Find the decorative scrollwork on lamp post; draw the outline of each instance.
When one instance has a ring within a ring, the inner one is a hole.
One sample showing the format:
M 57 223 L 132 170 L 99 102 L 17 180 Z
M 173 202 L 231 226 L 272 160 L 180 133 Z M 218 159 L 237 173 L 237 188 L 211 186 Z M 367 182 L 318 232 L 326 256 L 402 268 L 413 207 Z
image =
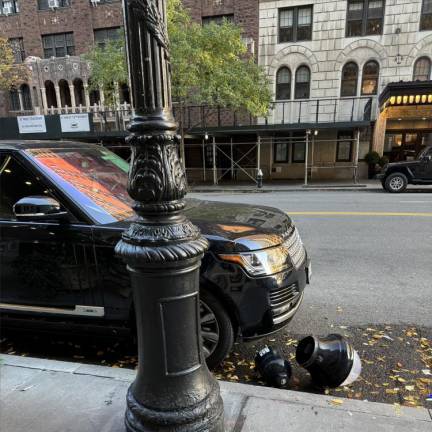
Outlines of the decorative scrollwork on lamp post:
M 126 427 L 129 432 L 158 431 L 195 432 L 223 432 L 223 407 L 218 384 L 207 368 L 201 345 L 199 305 L 199 270 L 202 257 L 208 247 L 208 242 L 182 212 L 185 206 L 186 184 L 185 174 L 179 158 L 177 128 L 172 113 L 170 86 L 170 67 L 165 18 L 165 0 L 124 0 L 124 8 L 129 70 L 135 115 L 128 127 L 130 134 L 127 140 L 132 150 L 128 187 L 129 194 L 135 200 L 134 209 L 138 215 L 117 245 L 116 252 L 126 262 L 131 276 L 137 324 L 139 366 L 136 379 L 129 389 L 127 397 Z

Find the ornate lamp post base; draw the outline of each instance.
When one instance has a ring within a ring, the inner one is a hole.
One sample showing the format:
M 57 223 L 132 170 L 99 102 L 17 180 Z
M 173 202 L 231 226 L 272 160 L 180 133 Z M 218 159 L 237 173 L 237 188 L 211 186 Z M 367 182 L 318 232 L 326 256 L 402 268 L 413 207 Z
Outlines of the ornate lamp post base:
M 199 270 L 202 257 L 209 245 L 200 232 L 182 213 L 185 206 L 186 184 L 185 174 L 179 159 L 177 129 L 172 115 L 169 58 L 165 19 L 165 0 L 123 0 L 127 41 L 129 69 L 134 106 L 137 114 L 128 127 L 130 134 L 127 140 L 131 146 L 132 154 L 129 175 L 128 192 L 135 201 L 134 209 L 139 216 L 124 234 L 115 251 L 126 263 L 131 276 L 137 324 L 139 366 L 136 379 L 128 390 L 125 422 L 128 432 L 172 431 L 179 432 L 223 432 L 223 406 L 218 384 L 207 368 L 201 345 L 199 286 Z

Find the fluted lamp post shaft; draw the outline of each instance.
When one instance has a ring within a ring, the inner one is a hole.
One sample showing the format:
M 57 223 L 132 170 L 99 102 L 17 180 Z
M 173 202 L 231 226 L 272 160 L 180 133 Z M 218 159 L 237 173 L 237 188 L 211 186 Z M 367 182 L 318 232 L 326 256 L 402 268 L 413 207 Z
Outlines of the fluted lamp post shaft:
M 170 67 L 166 26 L 166 0 L 123 0 L 129 71 L 135 115 L 128 127 L 130 134 L 127 139 L 132 151 L 128 188 L 129 194 L 135 200 L 134 208 L 137 216 L 116 247 L 116 252 L 126 263 L 131 276 L 137 324 L 139 366 L 136 379 L 128 391 L 125 421 L 128 432 L 159 431 L 194 432 L 223 432 L 223 407 L 218 384 L 207 368 L 201 346 L 199 290 L 199 269 L 202 257 L 209 245 L 200 232 L 183 214 L 186 185 L 185 174 L 179 159 L 177 129 L 172 113 L 170 81 Z

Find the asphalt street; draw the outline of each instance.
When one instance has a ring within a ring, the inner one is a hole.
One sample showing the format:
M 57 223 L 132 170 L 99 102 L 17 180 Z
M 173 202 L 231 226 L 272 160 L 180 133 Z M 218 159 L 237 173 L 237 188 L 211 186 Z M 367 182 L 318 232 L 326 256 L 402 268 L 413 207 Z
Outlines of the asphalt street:
M 320 335 L 340 332 L 360 354 L 363 368 L 361 378 L 351 385 L 325 391 L 329 395 L 432 408 L 432 193 L 416 192 L 394 195 L 379 191 L 292 191 L 278 193 L 192 194 L 188 196 L 205 199 L 277 207 L 290 214 L 298 228 L 312 260 L 313 268 L 312 283 L 306 289 L 303 303 L 294 319 L 286 328 L 274 335 L 257 341 L 246 343 L 237 342 L 230 356 L 214 372 L 218 379 L 260 385 L 266 385 L 254 369 L 254 358 L 257 350 L 266 345 L 276 348 L 284 358 L 291 361 L 293 376 L 288 388 L 309 392 L 322 392 L 311 385 L 310 376 L 295 363 L 295 350 L 299 340 L 309 334 Z M 0 339 L 0 351 L 9 354 L 85 362 L 125 368 L 135 368 L 137 363 L 136 347 L 129 342 L 99 338 L 59 335 L 38 335 L 17 333 Z
M 293 333 L 315 332 L 324 333 L 334 325 L 409 324 L 432 327 L 432 193 L 408 193 L 396 195 L 380 192 L 309 191 L 261 194 L 190 194 L 189 196 L 204 199 L 278 207 L 290 215 L 298 228 L 312 260 L 314 278 L 305 295 L 303 305 L 289 327 Z

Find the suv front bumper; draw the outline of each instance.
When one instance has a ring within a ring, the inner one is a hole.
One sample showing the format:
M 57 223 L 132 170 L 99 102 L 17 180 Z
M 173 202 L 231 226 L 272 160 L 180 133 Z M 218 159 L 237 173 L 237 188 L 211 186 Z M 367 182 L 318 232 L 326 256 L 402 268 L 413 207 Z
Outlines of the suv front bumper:
M 272 275 L 254 278 L 249 276 L 240 266 L 215 260 L 211 264 L 202 276 L 206 277 L 225 299 L 225 304 L 231 306 L 231 312 L 235 316 L 238 326 L 240 338 L 244 340 L 251 340 L 271 334 L 286 326 L 292 319 L 300 307 L 304 294 L 304 290 L 312 277 L 311 260 L 307 257 L 298 269 L 291 269 Z M 216 280 L 213 275 L 217 275 Z

